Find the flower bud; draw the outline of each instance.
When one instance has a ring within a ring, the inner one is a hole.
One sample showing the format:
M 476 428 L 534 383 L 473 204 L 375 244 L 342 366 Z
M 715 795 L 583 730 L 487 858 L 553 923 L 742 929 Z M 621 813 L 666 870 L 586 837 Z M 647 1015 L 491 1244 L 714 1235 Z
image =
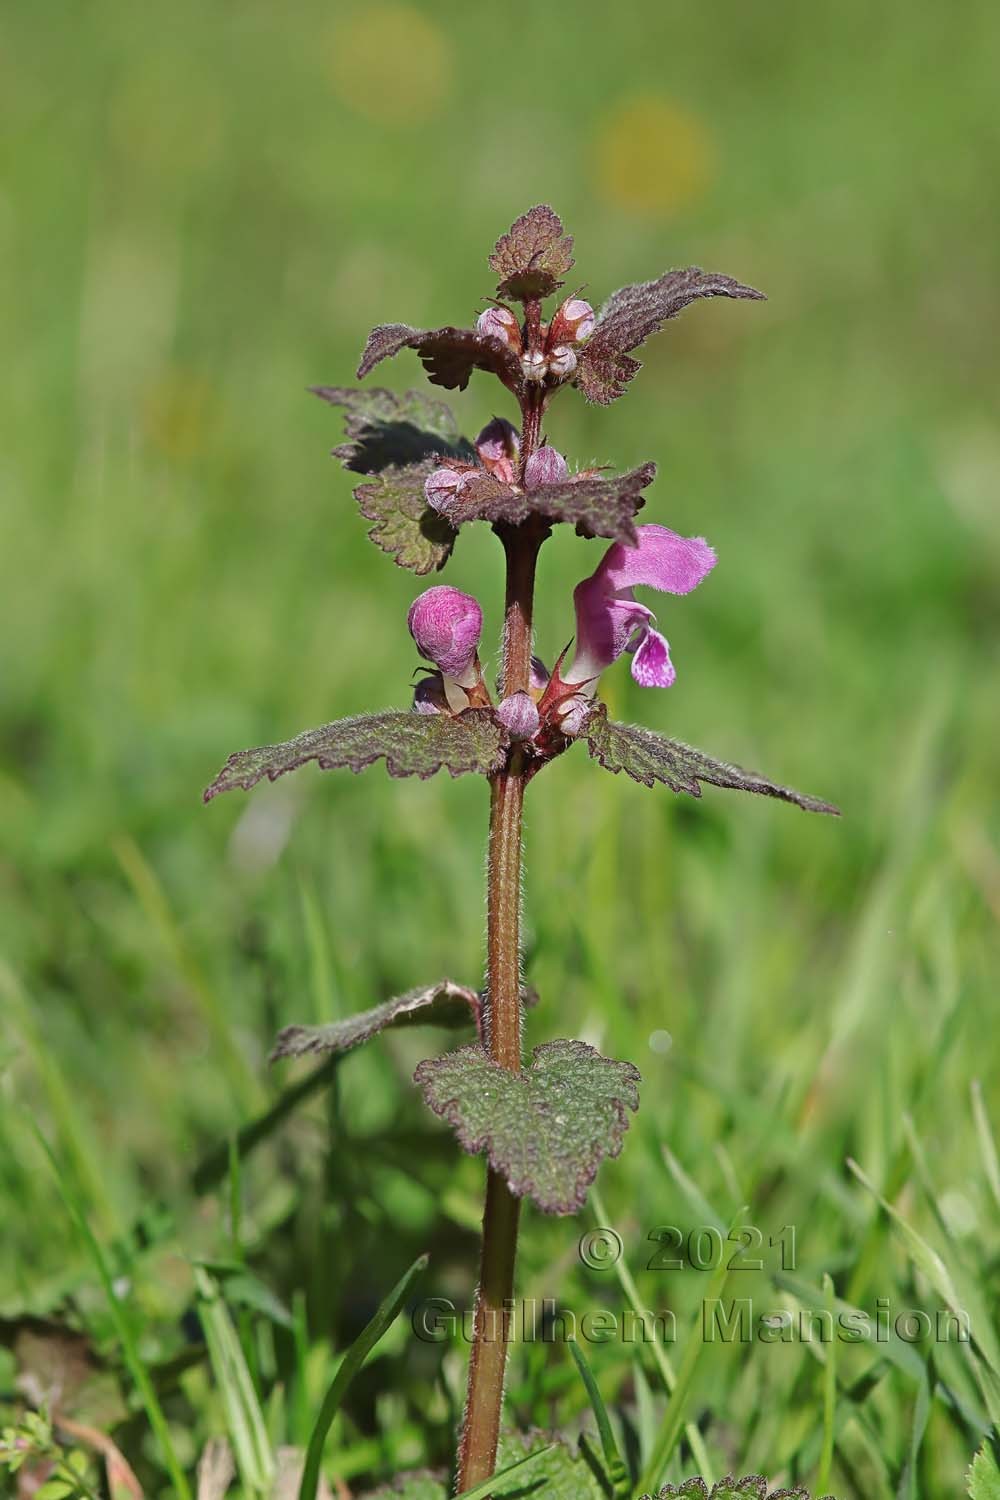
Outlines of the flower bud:
M 513 484 L 515 476 L 515 466 L 520 450 L 519 433 L 507 419 L 495 418 L 481 431 L 475 441 L 476 451 L 484 467 L 505 483 Z
M 573 375 L 577 367 L 577 358 L 575 352 L 567 345 L 560 345 L 552 349 L 548 357 L 548 373 L 557 380 L 564 381 Z
M 440 672 L 436 671 L 428 674 L 415 685 L 413 697 L 413 711 L 422 714 L 446 713 L 450 711 L 447 699 L 444 678 Z
M 530 739 L 537 732 L 540 722 L 538 708 L 527 692 L 521 691 L 503 699 L 496 708 L 496 714 L 514 739 Z
M 568 698 L 560 707 L 557 714 L 559 730 L 568 738 L 575 738 L 583 731 L 593 710 L 594 704 L 593 697 L 586 694 L 577 694 Z
M 522 358 L 521 363 L 522 371 L 526 380 L 533 383 L 541 382 L 544 378 L 548 367 L 548 362 L 546 354 L 538 348 L 531 351 Z
M 596 318 L 593 307 L 586 301 L 573 297 L 565 300 L 554 315 L 550 328 L 548 341 L 551 348 L 566 343 L 581 343 L 587 339 L 594 330 Z
M 509 309 L 498 307 L 488 307 L 477 319 L 476 329 L 480 336 L 497 338 L 520 353 L 522 346 L 521 331 L 517 318 Z
M 450 467 L 441 467 L 432 471 L 425 481 L 424 488 L 425 495 L 431 507 L 437 510 L 446 510 L 449 503 L 455 499 L 465 482 L 466 475 Z
M 474 598 L 453 587 L 442 585 L 429 588 L 415 600 L 408 613 L 408 627 L 421 656 L 432 662 L 446 675 L 456 679 L 464 686 L 472 686 L 478 678 L 477 650 L 482 630 L 482 610 Z
M 532 655 L 530 663 L 530 670 L 529 687 L 532 692 L 541 693 L 549 683 L 550 673 L 543 660 L 536 655 Z
M 524 481 L 525 488 L 529 489 L 545 484 L 555 484 L 566 480 L 568 476 L 568 468 L 565 458 L 553 448 L 546 444 L 530 456 L 525 466 Z

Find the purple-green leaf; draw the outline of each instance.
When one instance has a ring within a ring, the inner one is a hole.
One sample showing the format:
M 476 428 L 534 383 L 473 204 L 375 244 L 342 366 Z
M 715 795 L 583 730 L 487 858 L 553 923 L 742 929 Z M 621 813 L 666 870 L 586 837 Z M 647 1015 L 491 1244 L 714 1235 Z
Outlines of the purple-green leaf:
M 444 767 L 453 776 L 470 773 L 489 775 L 501 767 L 510 742 L 506 731 L 491 709 L 470 709 L 455 717 L 401 712 L 387 712 L 344 719 L 303 733 L 290 741 L 234 753 L 203 795 L 206 802 L 223 792 L 239 788 L 248 791 L 266 776 L 271 781 L 313 760 L 323 769 L 347 768 L 356 774 L 383 757 L 389 774 L 395 777 L 417 776 L 424 780 Z
M 430 1108 L 450 1122 L 464 1150 L 472 1154 L 486 1153 L 492 1167 L 503 1175 L 515 1196 L 529 1196 L 544 1212 L 568 1214 L 581 1208 L 603 1158 L 619 1153 L 628 1123 L 628 1111 L 637 1109 L 640 1075 L 632 1063 L 609 1060 L 582 1041 L 559 1040 L 536 1047 L 530 1067 L 516 1074 L 500 1066 L 480 1046 L 470 1046 L 420 1064 L 414 1076 Z
M 496 295 L 522 300 L 550 295 L 562 285 L 562 278 L 573 266 L 573 238 L 564 233 L 562 221 L 550 206 L 542 204 L 532 208 L 518 218 L 507 232 L 499 238 L 489 261 L 490 267 L 500 279 Z
M 269 1060 L 306 1055 L 348 1051 L 390 1028 L 429 1025 L 451 1028 L 470 1026 L 481 1032 L 483 1000 L 482 993 L 445 979 L 432 986 L 415 988 L 368 1010 L 325 1025 L 290 1025 L 280 1032 L 272 1049 Z M 521 1002 L 528 1009 L 538 1004 L 538 993 L 528 985 L 521 988 Z
M 678 1486 L 668 1484 L 658 1491 L 656 1500 L 703 1500 L 810 1500 L 809 1493 L 801 1487 L 770 1490 L 766 1479 L 759 1474 L 736 1480 L 730 1475 L 710 1486 L 700 1477 L 690 1478 Z M 648 1493 L 639 1500 L 653 1500 Z M 824 1500 L 834 1500 L 833 1496 L 827 1496 Z
M 450 1500 L 452 1490 L 448 1475 L 442 1471 L 421 1470 L 397 1475 L 391 1485 L 381 1486 L 376 1490 L 363 1493 L 358 1500 Z
M 497 1470 L 489 1486 L 490 1494 L 497 1500 L 522 1500 L 537 1494 L 539 1500 L 607 1500 L 608 1490 L 579 1447 L 545 1431 L 502 1433 L 497 1456 Z M 393 1484 L 365 1494 L 359 1500 L 448 1500 L 452 1494 L 447 1475 L 424 1470 L 398 1475 Z M 472 1493 L 480 1493 L 478 1485 Z
M 417 391 L 398 393 L 382 388 L 317 386 L 310 388 L 312 393 L 329 404 L 343 408 L 346 440 L 331 451 L 348 470 L 363 474 L 376 474 L 389 467 L 405 467 L 433 457 L 475 460 L 475 449 L 460 434 L 454 414 L 447 404 Z
M 533 513 L 552 521 L 574 523 L 580 535 L 604 538 L 634 544 L 636 540 L 634 516 L 644 503 L 643 489 L 651 483 L 656 471 L 656 464 L 648 463 L 623 475 L 573 478 L 524 490 L 503 483 L 485 471 L 466 481 L 448 504 L 441 507 L 441 512 L 457 529 L 464 521 L 483 520 L 495 523 L 519 524 Z
M 377 326 L 369 335 L 357 372 L 358 378 L 364 378 L 380 361 L 394 356 L 407 347 L 415 349 L 421 359 L 431 382 L 449 389 L 465 389 L 474 369 L 482 369 L 497 375 L 510 390 L 516 393 L 523 387 L 523 375 L 519 356 L 507 343 L 496 337 L 482 335 L 475 330 L 447 326 L 434 330 L 418 330 L 402 323 Z
M 734 299 L 765 300 L 764 294 L 725 275 L 705 272 L 696 266 L 682 270 L 670 271 L 652 281 L 627 286 L 614 293 L 600 313 L 594 332 L 579 352 L 576 382 L 589 401 L 606 405 L 619 397 L 641 366 L 629 353 L 695 300 L 718 296 Z
M 428 504 L 424 489 L 425 481 L 436 465 L 432 458 L 403 467 L 390 466 L 381 470 L 356 488 L 354 494 L 362 517 L 375 523 L 368 532 L 370 538 L 381 550 L 394 558 L 396 564 L 422 576 L 442 568 L 450 557 L 458 533 L 444 516 Z
M 417 1025 L 433 1025 L 451 1028 L 479 1024 L 482 999 L 477 991 L 445 979 L 432 986 L 415 988 L 368 1010 L 329 1024 L 319 1026 L 291 1025 L 280 1031 L 270 1055 L 270 1060 L 320 1053 L 345 1052 L 369 1040 L 385 1029 Z
M 676 792 L 701 797 L 701 783 L 773 797 L 793 804 L 808 811 L 839 816 L 839 810 L 831 804 L 775 783 L 762 776 L 714 758 L 681 742 L 669 739 L 645 727 L 622 724 L 609 720 L 604 706 L 598 703 L 592 712 L 583 732 L 591 757 L 614 774 L 624 772 L 635 781 L 650 787 L 659 782 Z

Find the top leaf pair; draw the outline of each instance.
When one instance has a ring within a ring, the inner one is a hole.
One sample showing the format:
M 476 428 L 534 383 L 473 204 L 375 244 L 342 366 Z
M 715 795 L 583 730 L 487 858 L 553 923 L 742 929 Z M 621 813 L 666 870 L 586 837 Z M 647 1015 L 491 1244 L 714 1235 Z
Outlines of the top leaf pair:
M 539 316 L 538 301 L 557 292 L 573 263 L 573 238 L 565 234 L 559 216 L 548 205 L 538 205 L 520 217 L 496 244 L 489 263 L 499 278 L 496 304 L 481 315 L 474 330 L 449 326 L 422 331 L 403 324 L 379 325 L 369 336 L 357 373 L 362 379 L 382 360 L 410 347 L 417 351 L 433 384 L 464 390 L 474 369 L 490 370 L 520 401 L 531 387 L 542 392 L 544 405 L 559 386 L 574 383 L 591 402 L 607 405 L 620 396 L 641 366 L 630 354 L 693 301 L 715 296 L 762 301 L 763 294 L 722 274 L 706 272 L 697 267 L 667 272 L 652 281 L 628 286 L 613 294 L 595 320 L 587 304 L 570 297 L 559 309 L 544 333 L 544 343 L 524 336 Z M 504 299 L 523 302 L 527 316 L 524 331 Z

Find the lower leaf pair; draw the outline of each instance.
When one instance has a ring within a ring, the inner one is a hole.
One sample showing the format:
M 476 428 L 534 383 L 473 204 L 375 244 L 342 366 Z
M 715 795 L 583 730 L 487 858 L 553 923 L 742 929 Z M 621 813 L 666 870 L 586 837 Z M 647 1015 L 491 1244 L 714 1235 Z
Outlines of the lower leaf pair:
M 471 1154 L 486 1154 L 491 1166 L 504 1176 L 514 1195 L 531 1198 L 545 1212 L 563 1214 L 578 1211 L 603 1159 L 620 1151 L 630 1112 L 638 1108 L 639 1071 L 630 1063 L 608 1060 L 584 1042 L 561 1040 L 535 1048 L 531 1067 L 515 1074 L 499 1066 L 479 1044 L 421 1062 L 414 1077 L 429 1107 L 452 1126 L 462 1148 Z M 325 1026 L 290 1026 L 278 1035 L 271 1059 L 350 1050 L 389 1028 L 427 1024 L 453 1027 L 474 1024 L 481 1040 L 483 1002 L 480 993 L 446 979 L 433 986 L 415 989 L 362 1013 Z M 524 989 L 521 1004 L 529 1006 L 538 1000 L 533 991 Z

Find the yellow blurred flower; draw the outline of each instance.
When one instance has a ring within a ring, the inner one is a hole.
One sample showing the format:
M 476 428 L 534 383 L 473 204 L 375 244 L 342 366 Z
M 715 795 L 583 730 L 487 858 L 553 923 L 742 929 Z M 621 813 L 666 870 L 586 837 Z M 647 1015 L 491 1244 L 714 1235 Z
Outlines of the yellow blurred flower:
M 364 116 L 383 124 L 407 126 L 434 116 L 447 96 L 452 76 L 452 48 L 446 33 L 417 7 L 397 0 L 383 0 L 366 6 L 335 25 L 332 40 L 331 78 L 339 100 Z
M 714 173 L 715 149 L 707 129 L 697 117 L 680 106 L 657 96 L 639 96 L 622 101 L 603 122 L 596 143 L 596 181 L 602 196 L 621 209 L 656 216 L 666 216 L 688 205 L 706 189 Z
M 170 460 L 181 463 L 188 461 L 204 450 L 211 429 L 216 425 L 217 414 L 213 389 L 204 378 L 176 369 L 167 369 L 142 392 L 140 414 L 144 436 L 153 447 Z

